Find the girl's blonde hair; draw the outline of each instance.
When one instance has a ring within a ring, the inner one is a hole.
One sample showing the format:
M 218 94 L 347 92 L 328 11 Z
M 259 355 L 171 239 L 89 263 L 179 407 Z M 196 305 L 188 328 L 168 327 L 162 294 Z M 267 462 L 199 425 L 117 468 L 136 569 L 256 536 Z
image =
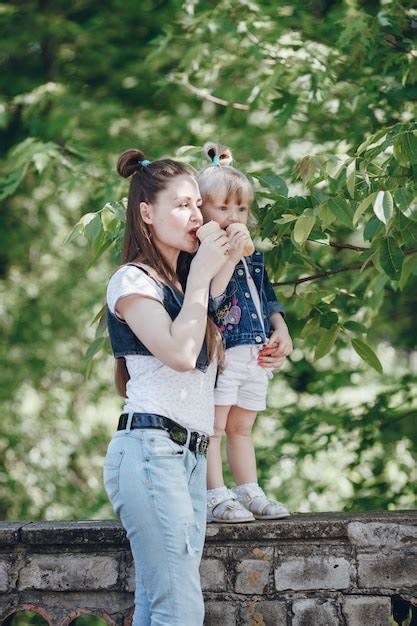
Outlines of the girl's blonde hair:
M 212 163 L 198 172 L 196 176 L 203 202 L 208 201 L 217 202 L 215 201 L 228 202 L 230 198 L 234 198 L 238 204 L 243 202 L 247 202 L 250 208 L 254 198 L 254 190 L 248 178 L 240 171 L 231 165 L 233 158 L 230 148 L 219 143 L 213 142 L 207 142 L 203 147 L 203 155 Z

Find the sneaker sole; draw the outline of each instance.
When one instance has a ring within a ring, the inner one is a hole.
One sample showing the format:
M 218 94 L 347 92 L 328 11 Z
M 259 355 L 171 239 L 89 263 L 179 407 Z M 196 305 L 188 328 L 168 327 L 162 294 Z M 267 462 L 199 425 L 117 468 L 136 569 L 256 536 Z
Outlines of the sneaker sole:
M 267 516 L 259 516 L 254 514 L 255 519 L 260 520 L 265 520 L 282 519 L 290 517 L 292 515 L 289 513 L 284 513 L 286 514 L 282 514 Z
M 228 524 L 245 523 L 257 521 L 256 520 L 255 516 L 250 518 L 246 518 L 235 520 L 229 520 L 211 519 L 207 519 L 207 523 L 213 523 Z

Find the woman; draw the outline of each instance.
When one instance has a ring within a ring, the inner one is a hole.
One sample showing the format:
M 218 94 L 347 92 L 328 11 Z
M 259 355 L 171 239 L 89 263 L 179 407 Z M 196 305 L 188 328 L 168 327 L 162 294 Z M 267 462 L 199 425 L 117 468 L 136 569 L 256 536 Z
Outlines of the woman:
M 195 231 L 203 224 L 200 193 L 194 176 L 186 165 L 167 159 L 149 162 L 139 150 L 127 150 L 119 159 L 118 172 L 130 181 L 122 265 L 110 279 L 107 292 L 109 335 L 117 362 L 116 379 L 118 389 L 125 398 L 124 412 L 108 448 L 104 466 L 105 487 L 114 510 L 120 518 L 129 538 L 135 565 L 135 609 L 132 626 L 199 626 L 203 624 L 204 610 L 199 574 L 199 568 L 204 542 L 206 515 L 206 456 L 209 436 L 213 433 L 214 410 L 213 393 L 218 361 L 222 352 L 221 337 L 207 314 L 210 281 L 224 263 L 229 247 L 225 232 L 210 235 L 199 247 Z M 183 253 L 196 253 L 190 264 L 191 256 Z

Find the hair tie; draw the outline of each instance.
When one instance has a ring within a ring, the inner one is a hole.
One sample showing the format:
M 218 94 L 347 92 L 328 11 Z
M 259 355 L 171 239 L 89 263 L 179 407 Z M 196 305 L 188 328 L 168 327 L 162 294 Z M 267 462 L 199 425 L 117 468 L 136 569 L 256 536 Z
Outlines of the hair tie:
M 220 157 L 217 155 L 215 155 L 212 159 L 212 165 L 220 165 Z
M 140 166 L 144 168 L 148 166 L 148 165 L 152 162 L 146 159 L 143 160 L 139 162 Z

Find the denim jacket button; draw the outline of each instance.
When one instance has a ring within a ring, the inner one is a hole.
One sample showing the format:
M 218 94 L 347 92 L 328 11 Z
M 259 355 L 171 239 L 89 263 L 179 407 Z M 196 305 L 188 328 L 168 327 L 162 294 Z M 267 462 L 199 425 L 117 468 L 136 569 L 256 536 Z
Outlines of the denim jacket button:
M 246 298 L 250 298 L 250 293 L 249 292 L 245 292 L 245 294 L 244 294 Z
M 241 276 L 245 273 L 244 272 L 242 269 L 238 269 L 240 270 L 237 270 L 237 273 L 240 277 Z
M 262 342 L 262 337 L 258 336 L 256 336 L 255 339 L 256 342 L 258 343 Z
M 255 268 L 255 272 L 258 273 L 261 271 L 260 268 Z
M 253 319 L 257 319 L 257 314 L 256 313 L 252 313 L 251 316 Z

